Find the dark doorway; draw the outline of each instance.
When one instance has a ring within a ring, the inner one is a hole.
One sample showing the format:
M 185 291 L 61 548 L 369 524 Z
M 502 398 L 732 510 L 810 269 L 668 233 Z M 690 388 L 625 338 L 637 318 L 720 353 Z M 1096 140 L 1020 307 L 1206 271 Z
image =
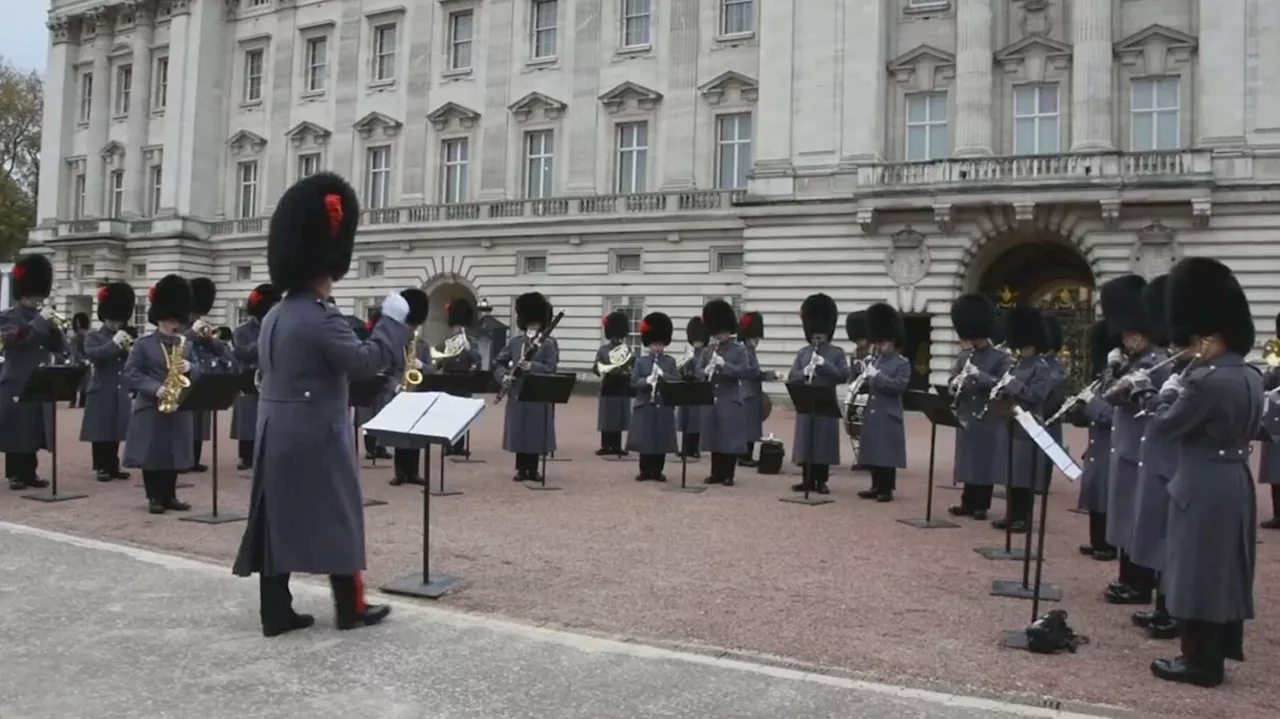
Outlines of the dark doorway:
M 923 313 L 912 313 L 903 315 L 904 331 L 904 341 L 903 354 L 911 363 L 912 370 L 909 389 L 928 390 L 931 354 L 931 316 Z

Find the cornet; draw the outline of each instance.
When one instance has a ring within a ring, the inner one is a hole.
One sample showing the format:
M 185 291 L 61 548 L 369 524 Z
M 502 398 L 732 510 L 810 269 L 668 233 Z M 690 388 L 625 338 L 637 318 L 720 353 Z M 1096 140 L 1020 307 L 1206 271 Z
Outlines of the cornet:
M 661 370 L 656 359 L 653 363 L 652 369 L 646 381 L 651 390 L 651 397 L 655 406 L 661 406 L 661 396 L 659 392 L 659 383 Z
M 47 321 L 53 328 L 60 332 L 65 333 L 69 325 L 69 323 L 64 315 L 54 310 L 51 316 Z

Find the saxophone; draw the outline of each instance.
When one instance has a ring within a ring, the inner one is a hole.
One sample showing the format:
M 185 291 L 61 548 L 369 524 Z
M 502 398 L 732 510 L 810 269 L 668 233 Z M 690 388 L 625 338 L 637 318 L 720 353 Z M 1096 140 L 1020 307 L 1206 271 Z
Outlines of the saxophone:
M 412 337 L 404 352 L 405 370 L 398 391 L 412 390 L 423 382 L 423 372 L 415 367 L 418 363 L 418 350 L 421 328 L 419 328 Z
M 158 411 L 164 414 L 172 414 L 178 410 L 182 391 L 190 386 L 190 379 L 181 371 L 182 363 L 185 359 L 185 351 L 186 337 L 178 334 L 178 341 L 170 347 L 161 347 L 165 355 L 166 375 L 162 386 L 166 389 L 165 396 L 158 401 Z

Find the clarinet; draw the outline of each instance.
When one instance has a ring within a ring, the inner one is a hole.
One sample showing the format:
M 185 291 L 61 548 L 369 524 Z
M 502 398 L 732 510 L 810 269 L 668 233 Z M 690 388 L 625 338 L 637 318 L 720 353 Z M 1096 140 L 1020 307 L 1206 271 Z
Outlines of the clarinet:
M 519 363 L 508 371 L 495 395 L 495 404 L 501 403 L 510 390 L 516 378 L 523 373 L 519 365 L 532 360 L 538 351 L 564 316 L 565 312 L 559 311 L 548 325 L 543 328 L 533 337 L 525 342 Z

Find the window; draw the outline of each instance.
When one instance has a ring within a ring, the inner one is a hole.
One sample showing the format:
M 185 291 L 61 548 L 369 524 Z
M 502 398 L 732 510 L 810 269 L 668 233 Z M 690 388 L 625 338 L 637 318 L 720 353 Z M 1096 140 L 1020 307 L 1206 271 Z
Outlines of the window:
M 731 251 L 715 252 L 714 263 L 715 272 L 739 272 L 743 270 L 744 266 L 744 254 L 741 252 Z
M 78 276 L 81 278 L 88 278 L 93 276 L 96 269 L 94 263 L 81 263 L 78 268 Z
M 526 165 L 524 182 L 526 198 L 535 199 L 551 198 L 553 182 L 554 135 L 550 129 L 526 133 L 525 147 L 526 151 Z
M 646 47 L 650 45 L 651 14 L 651 0 L 623 0 L 622 41 L 622 45 L 627 48 Z
M 150 178 L 150 200 L 149 207 L 151 216 L 158 216 L 161 205 L 162 175 L 162 167 L 159 165 L 150 166 L 149 172 Z
M 391 154 L 389 145 L 367 148 L 366 156 L 365 206 L 370 209 L 378 209 L 388 207 L 390 198 Z
M 121 217 L 123 213 L 124 189 L 124 170 L 113 170 L 109 176 L 109 192 L 108 205 L 110 213 L 110 217 L 115 218 Z
M 947 112 L 947 97 L 945 93 L 919 93 L 908 95 L 906 101 L 907 116 L 906 121 L 906 161 L 923 161 L 944 158 L 950 153 L 949 146 Z
M 384 275 L 385 267 L 382 260 L 371 260 L 364 261 L 363 266 L 363 277 L 380 277 Z
M 156 61 L 154 72 L 155 78 L 155 86 L 153 90 L 152 110 L 163 109 L 167 106 L 167 88 L 169 61 L 169 57 L 159 57 Z
M 83 72 L 80 77 L 79 94 L 79 114 L 80 122 L 86 123 L 90 121 L 91 117 L 91 110 L 93 94 L 93 74 L 90 72 Z
M 251 218 L 256 216 L 257 208 L 259 173 L 259 167 L 257 161 L 248 161 L 239 163 L 237 170 L 238 191 L 236 195 L 236 217 L 241 218 Z
M 745 189 L 747 185 L 747 176 L 752 164 L 752 116 L 748 113 L 723 115 L 717 117 L 717 187 L 721 189 Z
M 474 12 L 469 10 L 450 14 L 448 29 L 448 69 L 452 71 L 466 70 L 472 68 L 472 60 L 471 55 L 474 31 Z
M 644 192 L 646 188 L 647 154 L 648 146 L 648 122 L 618 124 L 617 156 L 617 173 L 615 191 L 620 194 L 627 194 Z
M 555 57 L 556 51 L 556 40 L 558 5 L 557 0 L 536 0 L 532 3 L 531 32 L 531 55 L 533 59 L 542 59 Z
M 83 219 L 85 212 L 86 178 L 85 174 L 76 174 L 73 179 L 72 201 L 73 199 L 72 215 L 73 219 Z
M 326 86 L 327 70 L 327 38 L 317 37 L 306 40 L 305 90 L 310 93 L 323 92 Z
M 397 34 L 397 27 L 395 23 L 374 26 L 373 33 L 372 78 L 375 82 L 389 81 L 395 78 L 395 65 Z
M 1178 77 L 1165 77 L 1134 80 L 1131 90 L 1131 149 L 1136 151 L 1174 150 L 1180 148 L 1180 82 Z
M 232 277 L 233 281 L 242 282 L 252 280 L 252 266 L 247 264 L 241 264 L 232 266 Z
M 320 153 L 306 153 L 298 155 L 297 162 L 297 178 L 299 179 L 311 176 L 320 171 L 320 165 L 321 157 Z
M 135 263 L 131 265 L 131 277 L 135 279 L 144 279 L 147 274 L 147 265 L 144 263 Z
M 614 254 L 612 271 L 615 273 L 633 273 L 642 272 L 643 268 L 642 258 L 642 254 L 637 252 L 619 252 Z
M 637 356 L 643 353 L 644 347 L 641 342 L 640 333 L 640 325 L 645 315 L 644 299 L 636 297 L 610 297 L 606 299 L 607 313 L 620 312 L 627 316 L 630 330 L 626 342 Z
M 469 147 L 467 138 L 458 138 L 443 141 L 442 146 L 442 153 L 441 202 L 448 204 L 466 202 L 467 195 Z
M 144 328 L 148 324 L 147 299 L 147 295 L 145 294 L 137 297 L 136 296 L 132 321 L 132 326 L 136 328 Z
M 1020 155 L 1051 154 L 1059 151 L 1060 142 L 1059 121 L 1059 93 L 1057 85 L 1027 85 L 1014 88 L 1014 122 L 1015 126 L 1014 153 Z
M 261 49 L 245 51 L 243 94 L 243 102 L 259 102 L 262 98 L 262 89 L 265 51 Z
M 539 274 L 547 272 L 547 256 L 544 254 L 526 254 L 521 256 L 521 272 L 524 274 Z
M 754 30 L 754 0 L 722 0 L 721 7 L 721 34 L 726 36 L 750 33 Z
M 270 4 L 270 0 L 249 0 L 248 6 L 252 8 L 255 7 L 264 7 Z
M 115 102 L 115 115 L 127 115 L 130 111 L 132 83 L 132 69 L 131 65 L 123 65 L 117 68 L 116 75 Z

